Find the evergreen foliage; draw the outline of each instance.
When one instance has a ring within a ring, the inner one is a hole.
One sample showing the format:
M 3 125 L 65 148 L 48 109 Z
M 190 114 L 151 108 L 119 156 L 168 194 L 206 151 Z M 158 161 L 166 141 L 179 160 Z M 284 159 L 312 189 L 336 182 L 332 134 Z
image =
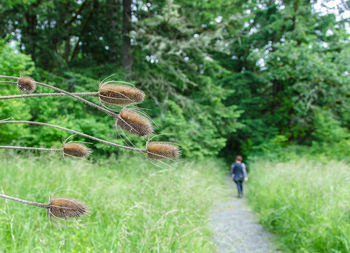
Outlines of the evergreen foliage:
M 173 133 L 177 136 L 168 136 L 163 139 L 177 140 L 186 157 L 218 156 L 227 156 L 235 152 L 248 153 L 268 149 L 269 145 L 305 144 L 320 143 L 333 132 L 322 136 L 317 129 L 322 116 L 337 121 L 331 128 L 338 126 L 344 130 L 350 127 L 349 101 L 350 65 L 349 34 L 346 29 L 348 22 L 332 14 L 320 13 L 311 1 L 245 1 L 165 0 L 153 2 L 143 1 L 132 1 L 132 31 L 124 36 L 122 26 L 123 6 L 120 1 L 110 0 L 77 1 L 69 0 L 31 1 L 11 0 L 0 3 L 1 72 L 5 74 L 32 74 L 34 78 L 71 91 L 97 91 L 99 82 L 106 77 L 114 73 L 113 79 L 129 80 L 148 94 L 143 108 L 153 108 L 147 112 L 158 125 L 157 133 L 166 134 Z M 119 139 L 109 127 L 103 115 L 68 98 L 31 99 L 1 102 L 1 119 L 10 116 L 53 123 L 63 122 L 67 126 L 95 135 Z M 45 143 L 56 145 L 66 136 L 51 130 L 23 129 L 22 137 L 14 142 L 24 142 L 32 145 Z M 123 39 L 130 38 L 133 65 L 130 73 L 122 69 Z M 6 126 L 1 126 L 0 134 L 3 141 L 13 140 L 16 135 L 6 131 Z M 1 95 L 15 94 L 15 88 L 2 84 Z M 86 118 L 86 109 L 97 115 L 94 120 Z M 346 2 L 337 7 L 341 12 L 347 10 Z M 101 146 L 98 152 L 108 154 Z M 37 92 L 46 92 L 40 86 Z M 131 137 L 137 146 L 139 140 Z M 13 47 L 16 40 L 19 47 Z

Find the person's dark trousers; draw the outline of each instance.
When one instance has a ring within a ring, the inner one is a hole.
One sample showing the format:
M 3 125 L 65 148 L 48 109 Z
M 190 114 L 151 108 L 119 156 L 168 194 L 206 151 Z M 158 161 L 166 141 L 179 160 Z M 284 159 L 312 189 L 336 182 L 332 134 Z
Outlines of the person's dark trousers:
M 234 180 L 235 184 L 236 182 L 239 197 L 242 197 L 243 193 L 243 181 L 241 180 Z

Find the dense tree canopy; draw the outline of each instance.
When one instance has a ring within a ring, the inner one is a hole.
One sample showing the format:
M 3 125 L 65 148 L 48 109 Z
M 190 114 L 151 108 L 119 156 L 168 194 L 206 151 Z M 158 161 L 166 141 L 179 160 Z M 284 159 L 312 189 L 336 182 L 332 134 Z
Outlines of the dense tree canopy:
M 164 0 L 160 1 L 128 0 L 12 0 L 0 2 L 0 35 L 2 42 L 0 59 L 7 59 L 10 64 L 0 61 L 0 69 L 5 74 L 32 74 L 38 80 L 42 80 L 73 91 L 97 90 L 98 81 L 112 74 L 114 79 L 129 80 L 149 94 L 145 107 L 158 125 L 158 132 L 179 143 L 185 156 L 194 157 L 224 155 L 240 152 L 247 154 L 253 150 L 259 150 L 264 144 L 274 142 L 310 144 L 319 138 L 326 129 L 320 120 L 321 115 L 327 115 L 336 125 L 345 129 L 350 127 L 349 100 L 350 69 L 349 20 L 340 17 L 349 10 L 349 3 L 344 1 L 337 7 L 338 15 L 327 11 L 326 1 L 254 0 L 247 1 L 235 0 L 208 1 L 204 0 Z M 41 100 L 31 99 L 14 104 L 2 103 L 0 110 L 2 119 L 11 116 L 50 122 L 57 122 L 94 135 L 113 137 L 113 131 L 102 114 L 92 121 L 84 112 L 87 108 L 66 98 L 48 98 Z M 55 132 L 41 132 L 34 137 L 33 129 L 14 140 L 30 143 L 46 143 L 55 144 L 64 137 Z M 15 137 L 2 130 L 0 136 L 7 141 Z M 17 115 L 14 108 L 25 104 L 27 108 Z M 46 105 L 51 110 L 39 109 L 38 103 Z M 9 93 L 5 88 L 1 94 Z M 19 44 L 13 49 L 14 42 Z M 105 152 L 101 144 L 100 151 Z

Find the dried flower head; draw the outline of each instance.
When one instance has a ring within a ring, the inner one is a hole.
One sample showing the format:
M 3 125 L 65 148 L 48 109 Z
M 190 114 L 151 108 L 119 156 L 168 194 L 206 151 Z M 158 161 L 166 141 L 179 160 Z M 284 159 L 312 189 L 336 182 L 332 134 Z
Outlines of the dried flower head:
M 69 156 L 78 157 L 84 157 L 88 156 L 91 152 L 91 150 L 84 145 L 82 144 L 70 142 L 71 143 L 68 143 L 64 144 L 63 149 L 64 154 Z
M 116 122 L 116 126 L 118 127 L 119 126 L 123 129 L 131 133 L 136 134 L 140 136 L 145 136 L 149 135 L 153 133 L 153 128 L 151 122 L 145 117 L 131 110 L 125 109 L 123 109 L 120 113 L 120 114 Z
M 180 151 L 178 147 L 175 145 L 171 143 L 165 142 L 148 142 L 147 145 L 147 152 L 148 158 L 155 159 L 172 159 L 176 158 L 180 155 Z
M 115 84 L 108 84 L 110 85 L 105 85 L 100 87 L 99 92 L 99 96 L 102 101 L 109 104 L 119 105 L 123 105 L 136 104 L 143 102 L 145 97 L 145 93 L 143 91 L 131 86 Z
M 34 92 L 36 89 L 36 83 L 34 79 L 30 77 L 26 76 L 25 76 L 18 78 L 17 84 L 18 88 L 23 92 L 30 93 Z
M 82 204 L 74 200 L 65 199 L 61 198 L 56 198 L 58 199 L 54 199 L 49 203 L 48 208 L 48 216 L 51 217 L 51 216 L 61 218 L 79 217 L 86 213 L 86 207 Z

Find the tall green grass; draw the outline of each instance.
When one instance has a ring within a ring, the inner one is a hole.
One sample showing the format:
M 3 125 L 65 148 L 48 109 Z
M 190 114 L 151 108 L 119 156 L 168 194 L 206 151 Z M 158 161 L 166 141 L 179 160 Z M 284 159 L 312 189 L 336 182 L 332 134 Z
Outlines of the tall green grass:
M 0 252 L 213 252 L 214 247 L 207 224 L 210 209 L 215 201 L 224 195 L 224 174 L 219 163 L 209 160 L 201 162 L 180 162 L 174 165 L 176 169 L 159 169 L 144 159 L 127 157 L 116 159 L 110 159 L 96 163 L 73 159 L 63 159 L 56 154 L 37 157 L 26 153 L 18 156 L 11 152 L 0 152 L 0 192 L 16 197 L 46 203 L 50 194 L 59 197 L 68 197 L 80 200 L 89 207 L 90 213 L 79 222 L 73 221 L 63 222 L 55 220 L 48 220 L 45 210 L 8 200 L 0 199 Z
M 319 162 L 310 160 L 301 159 L 282 162 L 257 160 L 251 164 L 251 170 L 249 186 L 249 202 L 260 215 L 261 222 L 278 236 L 282 245 L 287 252 L 350 252 L 350 166 L 342 162 L 336 161 Z

